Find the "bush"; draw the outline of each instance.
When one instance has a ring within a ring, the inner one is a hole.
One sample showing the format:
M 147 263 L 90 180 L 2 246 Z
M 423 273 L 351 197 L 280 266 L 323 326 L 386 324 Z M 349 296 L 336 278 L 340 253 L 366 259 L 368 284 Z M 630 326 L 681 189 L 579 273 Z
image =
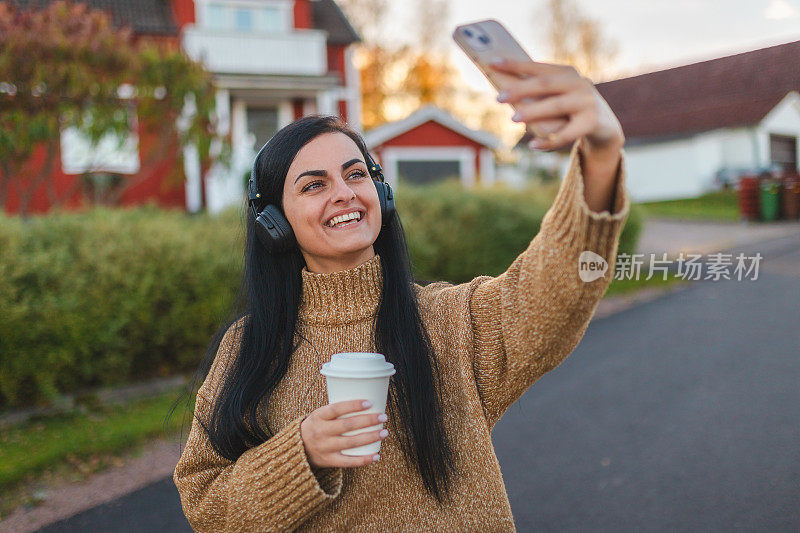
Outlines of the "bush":
M 457 283 L 467 281 L 478 275 L 497 275 L 503 272 L 526 247 L 537 232 L 545 209 L 530 204 L 522 197 L 495 191 L 471 192 L 456 182 L 449 181 L 423 187 L 403 187 L 398 190 L 397 205 L 406 233 L 416 277 L 426 280 L 445 280 Z
M 121 209 L 98 207 L 83 213 L 57 213 L 25 221 L 0 215 L 0 360 L 0 407 L 45 404 L 63 393 L 90 387 L 118 384 L 193 370 L 232 301 L 238 287 L 244 238 L 239 209 L 233 208 L 218 216 L 194 215 L 148 207 Z M 399 187 L 397 200 L 418 279 L 465 282 L 480 274 L 499 275 L 530 244 L 552 199 L 538 193 L 495 190 L 470 193 L 455 182 L 423 187 Z M 638 210 L 634 208 L 622 236 L 620 251 L 633 252 L 640 225 Z
M 455 180 L 422 187 L 401 186 L 396 196 L 397 206 L 407 235 L 415 276 L 423 280 L 445 280 L 459 284 L 482 274 L 495 276 L 505 271 L 518 255 L 524 251 L 539 230 L 542 219 L 552 203 L 556 189 L 534 187 L 521 191 L 510 190 L 498 187 L 481 191 L 467 191 Z M 634 204 L 620 238 L 619 252 L 634 253 L 641 227 L 641 210 Z
M 85 213 L 57 214 L 27 220 L 4 217 L 0 219 L 0 247 L 3 251 L 0 268 L 0 402 L 14 406 L 51 401 L 57 394 L 91 386 L 104 386 L 169 374 L 193 367 L 234 296 L 240 268 L 241 242 L 234 212 L 218 219 L 204 215 L 193 217 L 180 212 L 147 207 L 132 209 L 97 208 Z

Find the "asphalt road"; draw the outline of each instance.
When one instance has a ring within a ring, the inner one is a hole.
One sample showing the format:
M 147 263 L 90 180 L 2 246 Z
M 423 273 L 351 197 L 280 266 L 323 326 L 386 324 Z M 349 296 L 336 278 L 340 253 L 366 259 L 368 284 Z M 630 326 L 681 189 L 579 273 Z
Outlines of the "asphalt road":
M 748 256 L 757 249 L 764 255 L 757 281 L 701 281 L 663 298 L 591 323 L 582 343 L 558 368 L 543 377 L 510 409 L 495 429 L 494 440 L 519 531 L 800 531 L 800 256 L 800 236 L 745 250 Z
M 697 282 L 657 300 L 593 322 L 578 348 L 557 368 L 543 377 L 510 409 L 496 427 L 493 437 L 519 531 L 800 531 L 800 241 L 799 235 L 742 251 L 763 253 L 758 280 Z M 172 480 L 167 478 L 151 486 L 48 527 L 40 531 L 63 532 L 191 531 L 183 516 Z

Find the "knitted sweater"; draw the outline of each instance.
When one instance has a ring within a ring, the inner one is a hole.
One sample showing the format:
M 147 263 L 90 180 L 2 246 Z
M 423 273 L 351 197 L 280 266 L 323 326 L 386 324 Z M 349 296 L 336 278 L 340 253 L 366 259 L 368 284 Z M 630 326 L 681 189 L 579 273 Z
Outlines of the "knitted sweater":
M 406 467 L 397 436 L 403 421 L 389 419 L 378 463 L 352 468 L 311 468 L 306 455 L 299 425 L 309 413 L 327 404 L 325 380 L 319 369 L 335 353 L 349 351 L 374 352 L 370 319 L 377 313 L 382 284 L 382 273 L 379 255 L 349 270 L 317 275 L 303 268 L 300 316 L 307 339 L 294 354 L 288 372 L 271 398 L 265 416 L 276 434 L 265 442 L 244 452 L 235 462 L 216 455 L 195 418 L 173 477 L 188 521 L 196 531 L 212 532 L 231 531 L 516 531 L 499 464 L 491 440 L 491 429 L 504 413 L 538 378 L 558 365 L 578 344 L 613 275 L 620 233 L 630 209 L 625 186 L 624 149 L 616 180 L 614 212 L 593 213 L 585 202 L 578 140 L 572 146 L 568 171 L 538 233 L 504 273 L 496 277 L 482 276 L 458 285 L 442 282 L 413 286 L 418 294 L 421 316 L 431 339 L 444 383 L 444 424 L 455 445 L 460 476 L 454 484 L 453 504 L 442 509 L 424 487 L 417 471 Z M 195 415 L 206 417 L 220 377 L 220 367 L 238 352 L 234 326 L 226 333 L 209 373 L 197 395 Z M 610 263 L 606 276 L 587 283 L 578 277 L 578 258 L 583 250 L 592 250 Z

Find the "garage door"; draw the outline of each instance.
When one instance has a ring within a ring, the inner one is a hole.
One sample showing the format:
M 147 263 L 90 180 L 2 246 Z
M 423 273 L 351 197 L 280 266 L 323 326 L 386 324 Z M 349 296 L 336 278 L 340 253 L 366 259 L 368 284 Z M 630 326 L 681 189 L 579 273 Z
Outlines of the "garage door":
M 771 163 L 779 166 L 785 170 L 794 172 L 797 168 L 797 138 L 793 136 L 789 136 L 770 134 L 770 149 Z
M 450 178 L 460 179 L 460 160 L 435 160 L 431 161 L 419 160 L 398 160 L 397 166 L 399 178 L 406 182 L 416 184 L 423 184 L 442 180 Z

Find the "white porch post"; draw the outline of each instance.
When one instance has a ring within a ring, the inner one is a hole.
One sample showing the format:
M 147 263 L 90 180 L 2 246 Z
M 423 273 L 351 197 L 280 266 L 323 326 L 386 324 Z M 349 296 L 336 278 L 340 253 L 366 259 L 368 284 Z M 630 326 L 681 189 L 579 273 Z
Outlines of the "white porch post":
M 479 155 L 480 173 L 481 183 L 485 186 L 492 186 L 495 182 L 495 164 L 494 155 L 492 151 L 486 148 L 482 148 Z

